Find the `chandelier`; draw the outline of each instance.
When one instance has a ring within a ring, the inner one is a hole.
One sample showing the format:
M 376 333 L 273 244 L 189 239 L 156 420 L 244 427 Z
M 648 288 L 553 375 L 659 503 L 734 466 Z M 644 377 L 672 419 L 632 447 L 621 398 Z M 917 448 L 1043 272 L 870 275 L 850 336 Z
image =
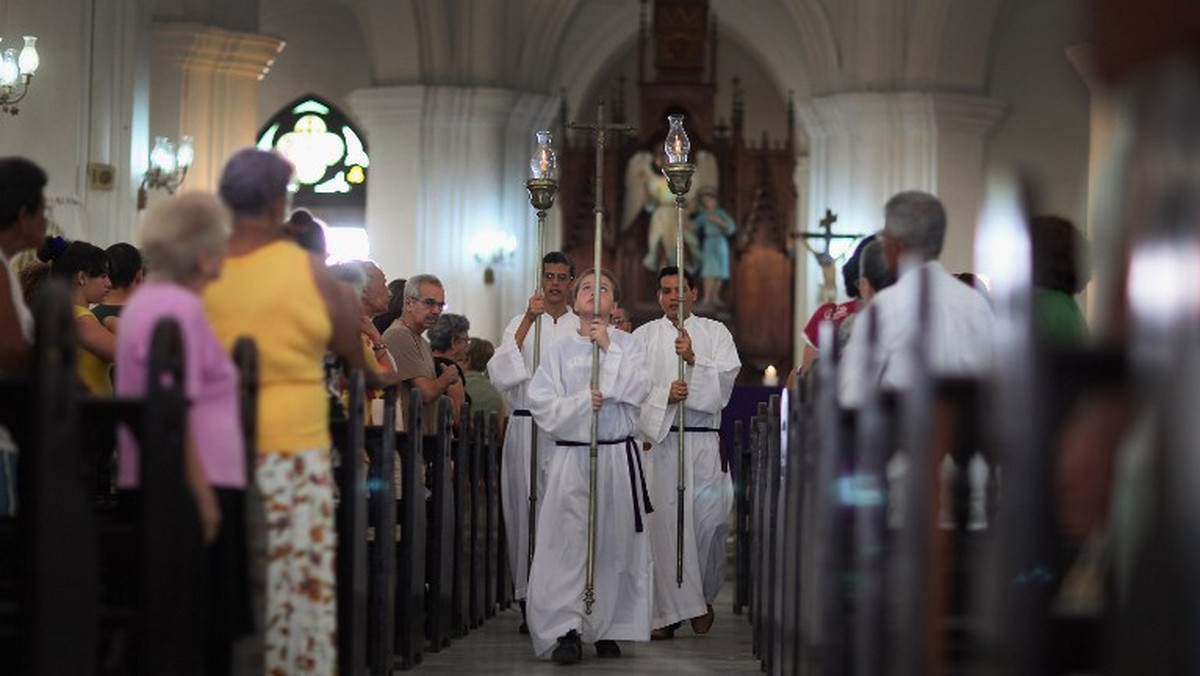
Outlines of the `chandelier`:
M 157 137 L 149 156 L 149 167 L 144 175 L 137 197 L 139 210 L 146 207 L 147 189 L 161 189 L 172 195 L 180 186 L 186 177 L 187 172 L 194 160 L 194 145 L 191 136 L 181 136 L 177 149 L 170 139 L 161 136 Z
M 33 36 L 24 36 L 24 46 L 18 58 L 13 48 L 5 48 L 0 56 L 0 111 L 13 115 L 18 115 L 17 103 L 24 98 L 40 62 L 36 44 L 37 38 Z

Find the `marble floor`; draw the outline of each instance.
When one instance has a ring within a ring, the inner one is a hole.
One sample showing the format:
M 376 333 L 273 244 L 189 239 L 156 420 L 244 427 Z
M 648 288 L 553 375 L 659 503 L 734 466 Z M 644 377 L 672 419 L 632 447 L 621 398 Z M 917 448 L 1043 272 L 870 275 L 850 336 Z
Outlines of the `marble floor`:
M 528 638 L 519 634 L 520 614 L 516 607 L 500 613 L 441 653 L 425 653 L 423 663 L 410 673 L 415 675 L 434 674 L 469 674 L 492 675 L 519 674 L 621 674 L 628 676 L 650 674 L 664 676 L 668 674 L 748 676 L 761 674 L 759 663 L 751 654 L 751 628 L 744 616 L 732 614 L 732 582 L 727 582 L 715 604 L 717 615 L 712 630 L 705 636 L 694 635 L 686 623 L 673 640 L 642 643 L 622 643 L 622 658 L 598 660 L 591 646 L 585 646 L 583 662 L 579 665 L 561 666 L 534 658 Z

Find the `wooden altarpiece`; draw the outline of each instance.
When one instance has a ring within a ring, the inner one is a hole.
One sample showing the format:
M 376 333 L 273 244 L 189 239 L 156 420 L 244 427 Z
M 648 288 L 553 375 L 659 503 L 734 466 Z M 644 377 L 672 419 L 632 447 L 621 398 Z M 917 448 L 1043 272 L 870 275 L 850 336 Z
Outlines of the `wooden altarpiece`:
M 622 302 L 637 326 L 662 314 L 655 297 L 656 277 L 643 263 L 648 247 L 649 214 L 643 210 L 627 220 L 625 208 L 630 199 L 625 179 L 632 159 L 644 153 L 661 156 L 668 114 L 683 114 L 694 157 L 707 151 L 716 162 L 719 203 L 735 220 L 738 228 L 731 242 L 730 279 L 725 286 L 722 305 L 697 305 L 695 313 L 723 321 L 733 334 L 743 360 L 742 380 L 754 381 L 770 363 L 782 373 L 792 364 L 793 263 L 788 234 L 795 220 L 798 199 L 793 179 L 795 166 L 793 110 L 788 111 L 787 137 L 783 140 L 747 139 L 743 131 L 744 99 L 738 78 L 732 81 L 732 119 L 729 125 L 715 117 L 716 23 L 705 0 L 655 0 L 652 27 L 647 26 L 645 0 L 638 49 L 639 102 L 637 120 L 626 119 L 626 103 L 619 95 L 606 103 L 612 121 L 635 125 L 633 134 L 610 139 L 604 167 L 603 198 L 605 209 L 603 264 L 616 273 L 622 286 Z M 569 131 L 560 128 L 560 193 L 564 249 L 578 262 L 591 261 L 593 248 L 595 152 L 589 135 Z M 647 79 L 644 72 L 647 48 L 652 46 L 656 77 Z M 564 106 L 562 121 L 571 121 Z M 590 109 L 579 114 L 590 120 Z

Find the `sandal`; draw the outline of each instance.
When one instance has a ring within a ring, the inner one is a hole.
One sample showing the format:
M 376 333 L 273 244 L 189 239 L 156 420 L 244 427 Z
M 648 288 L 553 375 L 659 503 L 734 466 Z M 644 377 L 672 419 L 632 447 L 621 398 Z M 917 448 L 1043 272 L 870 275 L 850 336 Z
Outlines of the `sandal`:
M 705 615 L 695 617 L 690 620 L 693 631 L 697 634 L 705 634 L 709 632 L 715 620 L 715 611 L 711 604 L 709 604 Z

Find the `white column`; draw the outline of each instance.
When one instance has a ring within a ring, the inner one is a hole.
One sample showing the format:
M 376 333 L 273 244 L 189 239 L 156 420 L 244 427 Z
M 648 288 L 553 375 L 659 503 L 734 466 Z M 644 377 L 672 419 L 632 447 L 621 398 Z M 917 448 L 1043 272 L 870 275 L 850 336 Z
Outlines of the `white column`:
M 834 232 L 870 234 L 883 226 L 883 207 L 889 197 L 903 190 L 924 190 L 939 197 L 947 209 L 948 231 L 942 259 L 950 271 L 972 270 L 974 229 L 983 191 L 986 138 L 1002 114 L 1003 105 L 994 99 L 965 95 L 918 92 L 876 93 L 859 91 L 802 101 L 798 109 L 810 141 L 807 228 L 818 222 L 827 207 L 839 215 Z M 798 307 L 797 322 L 805 322 L 814 309 L 821 270 L 815 265 L 798 265 L 797 275 L 806 275 L 806 290 Z
M 348 101 L 365 128 L 372 164 L 367 193 L 367 228 L 373 256 L 389 278 L 433 272 L 444 281 L 450 311 L 468 316 L 473 334 L 496 341 L 509 314 L 516 312 L 513 297 L 524 303 L 531 259 L 526 263 L 533 241 L 533 215 L 527 203 L 523 184 L 534 131 L 553 108 L 553 99 L 540 95 L 501 89 L 413 86 L 352 91 Z M 484 285 L 483 268 L 470 254 L 472 238 L 489 228 L 504 231 L 518 238 L 518 254 L 498 268 L 496 285 Z
M 253 145 L 260 121 L 257 109 L 257 87 L 286 43 L 277 38 L 259 34 L 236 32 L 203 25 L 181 23 L 177 24 L 155 24 L 152 28 L 151 108 L 150 123 L 152 136 L 167 136 L 176 140 L 182 135 L 192 135 L 195 146 L 195 160 L 184 185 L 185 190 L 215 191 L 224 162 L 238 149 Z
M 136 0 L 96 0 L 91 36 L 92 58 L 88 104 L 89 111 L 86 161 L 81 168 L 85 171 L 87 239 L 102 247 L 121 241 L 132 241 L 137 221 L 136 192 L 147 163 L 148 149 L 150 13 L 142 8 Z M 89 164 L 109 165 L 115 168 L 113 186 L 109 188 L 93 186 L 87 173 Z
M 995 99 L 955 94 L 939 94 L 932 97 L 937 143 L 937 182 L 932 192 L 941 199 L 947 211 L 948 225 L 941 259 L 951 272 L 974 271 L 974 238 L 980 210 L 983 204 L 986 180 L 985 169 L 988 137 L 1002 117 L 1005 106 Z
M 421 272 L 416 249 L 422 180 L 425 175 L 422 164 L 420 136 L 425 87 L 421 86 L 405 86 L 357 90 L 348 95 L 348 102 L 363 127 L 371 160 L 367 185 L 366 226 L 372 257 L 389 279 L 411 276 Z
M 1120 246 L 1121 235 L 1115 234 L 1114 219 L 1102 211 L 1098 217 L 1097 206 L 1112 204 L 1102 190 L 1103 185 L 1112 183 L 1112 156 L 1119 129 L 1127 127 L 1127 112 L 1120 104 L 1118 93 L 1102 80 L 1096 71 L 1090 45 L 1082 44 L 1067 48 L 1065 55 L 1089 89 L 1089 131 L 1087 221 L 1081 228 L 1091 245 L 1092 279 L 1101 280 L 1113 279 L 1117 272 L 1111 269 L 1120 256 L 1108 254 Z M 1080 295 L 1090 326 L 1104 325 L 1104 304 L 1098 302 L 1102 289 L 1091 283 Z

